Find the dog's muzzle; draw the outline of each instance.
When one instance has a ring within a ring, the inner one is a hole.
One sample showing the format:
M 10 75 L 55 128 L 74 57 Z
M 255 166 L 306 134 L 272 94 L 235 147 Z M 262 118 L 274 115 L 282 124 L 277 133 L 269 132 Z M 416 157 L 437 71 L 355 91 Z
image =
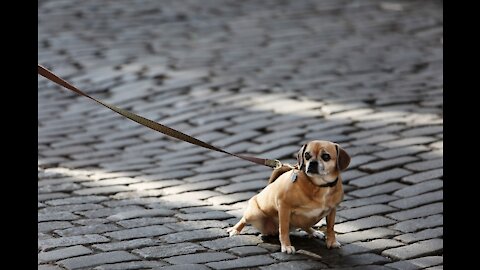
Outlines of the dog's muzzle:
M 319 163 L 316 161 L 311 161 L 311 163 L 310 161 L 307 169 L 307 173 L 314 174 L 318 174 L 319 172 Z

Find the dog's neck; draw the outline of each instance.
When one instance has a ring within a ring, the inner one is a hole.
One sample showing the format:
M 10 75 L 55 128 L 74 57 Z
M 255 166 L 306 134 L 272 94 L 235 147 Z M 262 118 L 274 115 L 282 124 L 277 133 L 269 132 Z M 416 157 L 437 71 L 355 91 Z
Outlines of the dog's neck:
M 333 181 L 325 184 L 319 185 L 316 186 L 323 187 L 332 187 L 336 185 L 338 181 L 339 177 L 337 175 L 337 178 Z

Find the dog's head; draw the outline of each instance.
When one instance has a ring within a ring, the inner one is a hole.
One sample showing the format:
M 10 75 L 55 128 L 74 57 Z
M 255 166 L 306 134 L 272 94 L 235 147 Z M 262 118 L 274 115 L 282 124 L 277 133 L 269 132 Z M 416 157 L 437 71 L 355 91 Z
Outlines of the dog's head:
M 345 150 L 341 148 L 338 144 L 327 141 L 315 140 L 303 145 L 297 155 L 298 164 L 300 170 L 304 170 L 305 172 L 317 185 L 326 184 L 333 181 L 337 178 L 339 173 L 347 168 L 351 159 Z

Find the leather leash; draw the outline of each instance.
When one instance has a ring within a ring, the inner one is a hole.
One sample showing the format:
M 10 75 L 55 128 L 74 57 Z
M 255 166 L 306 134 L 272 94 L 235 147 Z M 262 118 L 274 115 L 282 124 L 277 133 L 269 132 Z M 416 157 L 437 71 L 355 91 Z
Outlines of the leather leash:
M 159 132 L 171 137 L 199 146 L 212 150 L 223 153 L 254 163 L 271 167 L 275 169 L 279 168 L 283 165 L 279 160 L 273 159 L 266 159 L 243 155 L 234 154 L 211 145 L 181 132 L 171 128 L 125 110 L 98 100 L 90 96 L 56 75 L 52 72 L 39 64 L 38 65 L 38 74 L 57 84 L 74 92 L 82 96 L 84 96 L 100 104 L 121 115 L 142 125 Z

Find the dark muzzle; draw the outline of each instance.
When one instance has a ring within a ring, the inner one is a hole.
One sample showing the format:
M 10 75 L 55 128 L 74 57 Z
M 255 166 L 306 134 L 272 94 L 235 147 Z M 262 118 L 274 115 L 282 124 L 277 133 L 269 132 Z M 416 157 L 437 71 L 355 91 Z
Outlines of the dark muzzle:
M 307 171 L 309 173 L 316 174 L 320 173 L 318 171 L 318 162 L 316 161 L 311 161 L 308 166 Z

